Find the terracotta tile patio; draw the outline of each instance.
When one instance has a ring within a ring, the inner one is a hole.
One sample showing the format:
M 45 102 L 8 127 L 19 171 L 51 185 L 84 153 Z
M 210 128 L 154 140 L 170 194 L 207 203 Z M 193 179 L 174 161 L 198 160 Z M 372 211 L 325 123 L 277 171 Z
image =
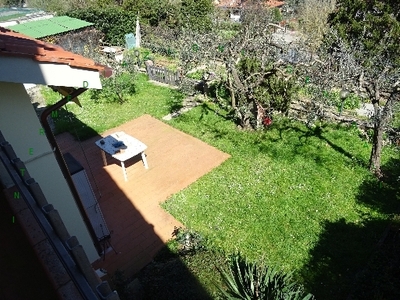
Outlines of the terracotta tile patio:
M 94 191 L 98 199 L 107 224 L 111 232 L 111 243 L 119 254 L 108 250 L 104 262 L 101 258 L 93 264 L 94 268 L 105 268 L 111 275 L 118 269 L 123 270 L 127 276 L 133 275 L 152 260 L 153 256 L 171 236 L 174 226 L 182 226 L 182 224 L 161 208 L 159 204 L 164 201 L 171 195 L 183 189 L 228 159 L 229 155 L 148 115 L 145 115 L 104 133 L 103 137 L 118 131 L 123 131 L 145 143 L 148 147 L 146 152 L 149 169 L 145 169 L 139 157 L 126 161 L 128 181 L 125 182 L 119 161 L 107 156 L 108 165 L 104 167 L 100 150 L 94 143 L 100 136 L 95 137 L 82 142 L 82 148 L 69 133 L 65 133 L 57 136 L 57 141 L 63 153 L 69 152 L 83 165 L 90 180 Z M 92 171 L 95 178 L 93 178 L 85 158 L 85 154 Z

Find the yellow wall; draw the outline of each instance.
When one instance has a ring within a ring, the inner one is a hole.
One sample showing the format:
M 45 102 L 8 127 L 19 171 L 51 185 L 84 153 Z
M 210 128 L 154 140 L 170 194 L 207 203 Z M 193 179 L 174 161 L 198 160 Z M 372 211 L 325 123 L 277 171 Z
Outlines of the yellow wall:
M 0 82 L 0 128 L 5 138 L 13 147 L 18 157 L 24 162 L 31 176 L 38 182 L 46 197 L 48 202 L 54 206 L 58 211 L 62 218 L 71 236 L 76 236 L 83 247 L 91 263 L 98 258 L 97 252 L 94 246 L 67 184 L 60 169 L 46 137 L 41 131 L 41 125 L 24 87 L 23 84 Z

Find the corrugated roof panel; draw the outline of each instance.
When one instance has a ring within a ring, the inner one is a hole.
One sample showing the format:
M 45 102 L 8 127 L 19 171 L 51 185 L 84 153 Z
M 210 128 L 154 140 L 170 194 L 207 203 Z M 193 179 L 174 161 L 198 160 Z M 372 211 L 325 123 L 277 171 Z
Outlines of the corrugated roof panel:
M 54 17 L 50 19 L 43 20 L 39 20 L 11 26 L 8 28 L 10 29 L 35 38 L 39 38 L 43 37 L 57 34 L 74 30 L 92 25 L 91 23 L 77 19 L 64 16 L 60 16 L 58 17 Z
M 71 20 L 71 23 L 70 24 L 74 26 L 76 28 L 86 27 L 89 26 L 93 25 L 93 23 L 87 22 L 82 20 L 74 19 L 76 20 Z
M 57 20 L 57 22 L 63 22 L 68 20 L 73 19 L 73 18 L 66 16 L 58 16 L 54 18 L 53 19 L 53 20 Z
M 41 37 L 42 33 L 34 29 L 28 28 L 27 27 L 24 31 L 24 35 L 25 34 L 34 38 L 38 38 Z
M 68 28 L 50 22 L 47 24 L 42 24 L 44 25 L 36 29 L 41 32 L 42 36 L 46 36 L 53 35 L 67 31 L 69 31 Z
M 51 19 L 51 21 L 58 24 L 66 27 L 70 29 L 71 30 L 73 30 L 88 26 L 92 25 L 94 24 L 85 21 L 73 18 L 67 17 L 57 17 L 59 18 L 55 18 Z
M 25 26 L 24 28 L 24 24 L 18 24 L 16 25 L 10 26 L 9 29 L 13 30 L 18 32 L 18 30 L 22 30 L 26 28 Z

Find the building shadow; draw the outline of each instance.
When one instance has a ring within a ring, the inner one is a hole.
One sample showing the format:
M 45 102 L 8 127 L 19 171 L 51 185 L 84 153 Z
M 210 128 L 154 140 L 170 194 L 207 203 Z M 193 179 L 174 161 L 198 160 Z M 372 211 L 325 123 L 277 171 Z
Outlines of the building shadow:
M 381 168 L 389 175 L 386 182 L 380 183 L 372 176 L 360 185 L 357 197 L 358 203 L 373 210 L 373 213 L 367 213 L 361 209 L 358 213 L 359 217 L 358 222 L 350 223 L 341 218 L 335 222 L 324 222 L 323 231 L 316 246 L 310 252 L 310 258 L 301 271 L 301 276 L 308 279 L 305 286 L 319 299 L 400 299 L 400 220 L 399 215 L 400 185 L 398 179 L 400 175 L 400 159 L 392 159 Z M 385 214 L 388 218 L 379 217 L 378 214 Z
M 16 300 L 39 299 L 47 300 L 57 299 L 57 295 L 53 287 L 48 279 L 44 270 L 29 243 L 21 226 L 15 219 L 3 191 L 0 190 L 0 237 L 1 241 L 0 254 L 0 298 L 5 300 L 10 299 Z
M 99 148 L 95 145 L 95 141 L 102 139 L 97 133 L 93 135 L 94 130 L 84 124 L 69 111 L 65 110 L 60 115 L 64 120 L 56 119 L 55 123 L 65 120 L 69 120 L 69 130 L 74 134 L 74 138 L 64 133 L 56 136 L 57 142 L 63 154 L 69 153 L 84 167 L 94 192 L 97 198 L 111 237 L 105 245 L 105 254 L 92 264 L 95 269 L 103 269 L 108 272 L 102 279 L 110 282 L 119 292 L 121 299 L 211 299 L 208 293 L 179 257 L 174 257 L 173 261 L 174 262 L 162 264 L 166 267 L 157 270 L 159 278 L 168 278 L 167 283 L 160 284 L 156 279 L 154 270 L 150 271 L 154 280 L 148 280 L 149 276 L 143 277 L 141 270 L 152 262 L 160 250 L 166 251 L 165 246 L 165 237 L 161 239 L 155 222 L 149 223 L 152 214 L 157 214 L 146 201 L 151 203 L 153 192 L 143 188 L 144 177 L 155 176 L 155 185 L 161 173 L 152 170 L 152 162 L 150 154 L 149 170 L 144 169 L 140 155 L 127 161 L 125 165 L 128 171 L 129 182 L 125 182 L 119 161 L 107 155 L 108 166 L 104 167 Z M 174 219 L 166 213 L 160 217 L 160 221 L 168 225 L 169 219 Z M 115 131 L 123 130 L 130 135 L 129 128 L 123 128 L 119 126 Z M 170 237 L 171 239 L 173 231 L 171 228 Z M 139 203 L 140 207 L 134 204 Z M 172 252 L 169 257 L 173 257 Z
M 150 263 L 138 273 L 130 277 L 126 277 L 124 273 L 120 272 L 116 272 L 113 277 L 113 282 L 119 292 L 122 299 L 149 299 L 160 300 L 179 299 L 208 300 L 214 299 L 200 284 L 183 262 L 183 258 L 178 254 L 169 250 L 168 247 L 163 247 L 160 251 Z M 194 255 L 202 255 L 202 257 L 207 257 L 207 255 L 197 254 Z M 214 262 L 210 262 L 210 266 Z M 138 287 L 140 284 L 140 290 Z

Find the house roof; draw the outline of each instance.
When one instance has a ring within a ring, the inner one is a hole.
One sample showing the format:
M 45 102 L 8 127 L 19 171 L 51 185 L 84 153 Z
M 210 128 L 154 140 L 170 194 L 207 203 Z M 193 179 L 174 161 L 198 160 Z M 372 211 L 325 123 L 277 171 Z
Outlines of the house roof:
M 215 2 L 218 7 L 231 8 L 238 8 L 246 6 L 246 4 L 249 2 L 246 0 L 217 0 Z M 268 7 L 279 7 L 281 6 L 286 3 L 284 1 L 268 0 L 263 3 Z
M 19 33 L 14 32 L 0 26 L 0 56 L 13 57 L 21 57 L 30 58 L 35 61 L 66 65 L 76 68 L 90 70 L 95 70 L 101 72 L 106 77 L 111 76 L 112 70 L 108 67 L 98 64 L 92 60 L 65 50 L 61 47 L 32 38 Z
M 241 7 L 242 1 L 240 0 L 223 0 L 219 1 L 216 1 L 218 7 L 227 7 L 236 8 Z
M 269 7 L 279 7 L 285 4 L 285 2 L 284 1 L 268 0 L 267 2 L 266 0 L 266 5 Z
M 24 22 L 24 23 L 11 26 L 7 27 L 12 30 L 26 35 L 35 38 L 40 38 L 57 34 L 83 28 L 94 24 L 85 21 L 70 17 L 66 16 L 59 16 L 46 19 Z

